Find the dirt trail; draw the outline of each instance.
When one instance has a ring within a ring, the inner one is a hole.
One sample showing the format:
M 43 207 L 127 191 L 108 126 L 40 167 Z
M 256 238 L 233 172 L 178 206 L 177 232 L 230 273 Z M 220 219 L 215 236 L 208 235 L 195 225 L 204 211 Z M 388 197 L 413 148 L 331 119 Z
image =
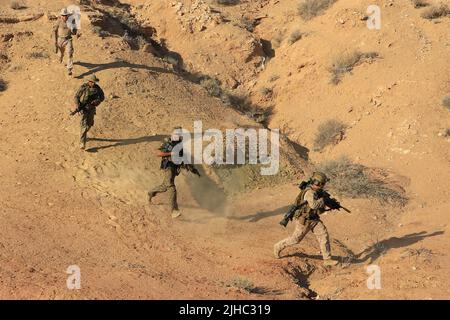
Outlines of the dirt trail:
M 44 16 L 36 20 L 11 24 L 0 24 L 0 35 L 13 34 L 12 40 L 0 42 L 0 53 L 7 56 L 8 62 L 0 65 L 1 77 L 8 82 L 7 90 L 0 93 L 0 153 L 0 178 L 3 191 L 0 197 L 2 231 L 0 238 L 0 298 L 80 299 L 95 298 L 143 298 L 160 299 L 199 298 L 294 299 L 313 297 L 336 299 L 345 298 L 448 298 L 448 225 L 449 203 L 429 192 L 413 200 L 405 212 L 386 210 L 372 200 L 341 199 L 352 209 L 352 214 L 334 213 L 323 217 L 332 237 L 333 255 L 344 264 L 333 270 L 322 268 L 317 244 L 313 236 L 308 236 L 300 247 L 287 250 L 285 259 L 273 260 L 272 245 L 291 231 L 282 229 L 277 223 L 299 190 L 292 182 L 255 190 L 232 197 L 226 195 L 209 174 L 203 180 L 185 175 L 179 178 L 180 201 L 184 216 L 174 222 L 168 217 L 166 196 L 159 197 L 157 205 L 147 206 L 145 195 L 149 187 L 159 181 L 158 161 L 152 152 L 176 123 L 189 127 L 200 116 L 206 126 L 221 128 L 241 126 L 257 126 L 254 122 L 207 95 L 204 89 L 176 73 L 170 65 L 144 52 L 131 50 L 120 37 L 101 38 L 90 30 L 87 19 L 80 38 L 75 40 L 75 79 L 69 79 L 51 51 L 49 33 L 52 23 Z M 78 117 L 68 117 L 73 95 L 85 76 L 95 72 L 108 97 L 98 111 L 87 153 L 78 149 Z M 365 266 L 371 263 L 379 264 L 383 271 L 383 290 L 367 290 Z M 81 266 L 83 290 L 73 291 L 66 289 L 66 270 L 71 265 Z M 58 12 L 66 1 L 45 1 L 45 11 Z M 429 169 L 445 167 L 442 158 L 431 160 L 434 148 L 426 160 L 434 165 Z M 40 12 L 38 5 L 33 3 L 20 15 Z M 49 57 L 35 59 L 28 57 L 30 52 L 45 52 Z M 2 3 L 1 9 L 9 15 L 18 14 Z M 250 290 L 243 289 L 245 279 L 252 283 Z M 419 193 L 418 185 L 414 184 L 409 193 Z

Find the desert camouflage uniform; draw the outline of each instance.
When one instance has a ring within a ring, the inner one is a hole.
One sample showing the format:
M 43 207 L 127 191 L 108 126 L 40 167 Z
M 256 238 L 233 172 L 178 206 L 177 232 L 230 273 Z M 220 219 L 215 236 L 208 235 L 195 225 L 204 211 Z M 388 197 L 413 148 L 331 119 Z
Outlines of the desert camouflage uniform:
M 164 156 L 161 160 L 161 168 L 163 171 L 163 182 L 159 185 L 151 189 L 148 193 L 148 197 L 150 204 L 153 197 L 160 193 L 169 192 L 169 198 L 172 215 L 173 219 L 177 217 L 181 214 L 178 207 L 177 198 L 177 191 L 175 185 L 175 179 L 180 173 L 182 169 L 184 169 L 199 176 L 200 178 L 200 174 L 196 168 L 191 164 L 177 164 L 173 162 L 171 156 Z M 181 141 L 175 142 L 168 138 L 166 138 L 164 142 L 159 149 L 161 151 L 165 153 L 172 153 L 173 149 L 178 143 L 182 143 Z M 180 155 L 181 157 L 184 151 L 180 150 Z
M 73 44 L 72 35 L 76 35 L 77 31 L 76 29 L 71 30 L 68 26 L 67 23 L 60 19 L 56 23 L 53 28 L 53 35 L 55 39 L 55 44 L 58 49 L 59 53 L 60 62 L 62 63 L 66 49 L 67 49 L 68 58 L 67 63 L 67 68 L 70 74 L 73 68 L 73 55 L 74 51 Z
M 80 146 L 84 149 L 86 142 L 87 138 L 87 134 L 90 129 L 94 124 L 94 119 L 96 112 L 96 106 L 101 103 L 104 99 L 104 92 L 96 83 L 92 88 L 86 83 L 80 87 L 75 96 L 75 102 L 78 109 L 80 106 L 85 105 L 81 112 L 80 133 Z M 97 103 L 92 104 L 95 100 Z
M 275 256 L 279 257 L 280 252 L 287 247 L 300 243 L 309 231 L 312 231 L 318 240 L 324 261 L 331 259 L 329 236 L 325 226 L 319 217 L 319 213 L 323 212 L 325 207 L 323 198 L 316 199 L 314 195 L 315 191 L 308 187 L 306 191 L 298 196 L 296 200 L 296 204 L 299 204 L 306 200 L 306 211 L 314 212 L 309 218 L 302 215 L 298 215 L 294 217 L 295 225 L 295 230 L 291 236 L 277 243 L 274 247 Z
M 169 199 L 171 211 L 179 211 L 177 200 L 177 191 L 175 185 L 175 178 L 178 174 L 178 169 L 176 165 L 169 165 L 167 168 L 163 169 L 163 181 L 160 185 L 155 187 L 148 192 L 149 202 L 155 196 L 159 193 L 169 192 Z

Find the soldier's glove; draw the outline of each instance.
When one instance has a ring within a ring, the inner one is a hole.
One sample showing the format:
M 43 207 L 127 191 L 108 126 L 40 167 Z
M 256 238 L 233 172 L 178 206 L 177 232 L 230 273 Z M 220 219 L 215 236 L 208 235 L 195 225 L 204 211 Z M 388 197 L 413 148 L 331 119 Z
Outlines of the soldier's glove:
M 91 105 L 93 106 L 97 106 L 101 103 L 100 100 L 95 100 L 93 101 L 92 101 Z

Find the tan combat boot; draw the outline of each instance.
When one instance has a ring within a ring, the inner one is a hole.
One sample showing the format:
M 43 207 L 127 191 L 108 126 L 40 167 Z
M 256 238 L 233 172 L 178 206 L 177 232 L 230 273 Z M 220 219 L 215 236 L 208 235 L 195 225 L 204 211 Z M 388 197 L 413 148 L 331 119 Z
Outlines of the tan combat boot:
M 330 259 L 326 259 L 325 261 L 324 259 L 323 265 L 327 267 L 328 266 L 336 266 L 339 262 L 335 260 Z
M 80 148 L 81 150 L 85 150 L 85 146 L 86 148 L 85 143 L 80 143 Z
M 178 210 L 174 210 L 173 212 L 172 210 L 171 216 L 174 220 L 175 219 L 181 216 L 182 215 L 180 211 Z
M 282 249 L 276 244 L 274 247 L 273 251 L 274 255 L 274 256 L 276 259 L 280 259 L 281 258 L 280 254 Z

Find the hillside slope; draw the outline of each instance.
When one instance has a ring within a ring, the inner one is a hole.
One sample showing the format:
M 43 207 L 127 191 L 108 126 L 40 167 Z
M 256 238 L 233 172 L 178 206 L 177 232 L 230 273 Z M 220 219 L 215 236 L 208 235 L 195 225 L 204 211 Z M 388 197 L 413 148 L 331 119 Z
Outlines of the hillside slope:
M 8 87 L 0 95 L 0 124 L 1 144 L 0 177 L 4 191 L 0 197 L 2 233 L 0 237 L 0 298 L 91 298 L 211 298 L 286 299 L 308 298 L 338 299 L 383 298 L 402 299 L 449 298 L 448 211 L 449 140 L 437 135 L 448 126 L 448 111 L 439 105 L 448 87 L 449 54 L 448 19 L 442 18 L 438 24 L 423 19 L 407 0 L 383 7 L 383 29 L 377 33 L 367 30 L 359 18 L 367 3 L 340 0 L 322 15 L 306 23 L 296 15 L 296 1 L 243 1 L 240 6 L 223 7 L 213 5 L 211 11 L 202 0 L 189 17 L 197 17 L 197 9 L 219 18 L 199 27 L 196 21 L 170 24 L 181 9 L 164 1 L 129 1 L 132 7 L 120 7 L 116 1 L 100 1 L 84 6 L 81 37 L 75 40 L 75 79 L 67 78 L 64 66 L 57 64 L 49 38 L 53 16 L 70 1 L 29 1 L 27 9 L 12 10 L 7 2 L 1 1 L 1 17 L 37 17 L 31 21 L 0 23 L 0 72 Z M 282 171 L 273 179 L 261 179 L 253 168 L 218 169 L 202 166 L 203 179 L 183 174 L 179 179 L 180 202 L 184 217 L 174 221 L 169 218 L 166 197 L 162 196 L 154 207 L 147 204 L 146 191 L 160 179 L 159 164 L 153 152 L 175 124 L 191 128 L 194 120 L 202 119 L 205 128 L 261 127 L 261 125 L 209 95 L 191 76 L 196 73 L 218 77 L 230 92 L 247 93 L 255 105 L 275 108 L 267 126 L 281 129 L 294 143 L 282 142 Z M 272 245 L 293 230 L 280 228 L 278 221 L 298 192 L 295 183 L 313 168 L 303 159 L 308 158 L 314 164 L 343 154 L 366 166 L 388 170 L 404 180 L 403 186 L 410 200 L 407 206 L 401 209 L 379 204 L 375 199 L 339 199 L 353 210 L 351 214 L 332 213 L 323 217 L 332 237 L 333 255 L 343 263 L 333 270 L 322 268 L 315 237 L 309 235 L 301 246 L 287 250 L 285 259 L 273 260 Z M 73 94 L 87 76 L 95 72 L 108 98 L 98 111 L 87 153 L 78 149 L 78 117 L 69 118 Z M 152 38 L 162 49 L 180 54 L 187 72 L 178 72 L 166 59 L 152 55 L 147 45 L 137 51 L 121 37 L 122 27 L 105 12 L 135 13 L 141 27 L 154 28 Z M 355 67 L 337 86 L 330 84 L 328 68 L 333 55 L 354 49 L 379 52 L 381 58 Z M 320 122 L 336 117 L 349 125 L 343 140 L 319 153 L 313 149 L 314 136 Z M 288 36 L 291 30 L 304 27 L 308 35 L 291 45 L 283 41 L 269 61 L 261 46 L 283 28 Z M 383 290 L 367 290 L 365 266 L 374 263 L 381 266 Z M 71 265 L 81 266 L 82 290 L 72 291 L 66 289 L 66 269 Z M 259 21 L 252 34 L 240 25 L 243 12 Z M 111 34 L 103 37 L 93 26 L 97 20 L 109 21 Z M 267 86 L 273 91 L 270 97 L 260 95 Z M 228 36 L 230 45 L 221 46 Z

